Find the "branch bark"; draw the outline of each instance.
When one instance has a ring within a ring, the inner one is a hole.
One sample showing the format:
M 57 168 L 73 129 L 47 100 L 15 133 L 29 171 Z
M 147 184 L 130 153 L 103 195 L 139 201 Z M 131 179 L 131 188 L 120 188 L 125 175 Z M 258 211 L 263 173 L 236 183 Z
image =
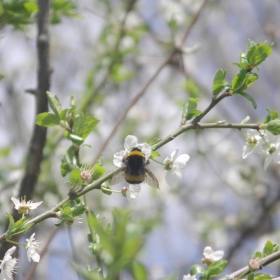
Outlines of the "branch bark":
M 48 102 L 46 94 L 50 87 L 50 73 L 49 50 L 49 12 L 50 0 L 38 0 L 39 11 L 37 17 L 37 26 L 38 30 L 37 41 L 37 50 L 38 66 L 37 79 L 36 102 L 36 115 L 40 113 L 48 111 Z M 25 168 L 25 173 L 20 185 L 20 189 L 18 195 L 19 197 L 26 196 L 26 200 L 30 200 L 32 198 L 40 170 L 40 164 L 42 160 L 43 150 L 46 140 L 46 128 L 35 125 L 34 126 L 33 132 L 29 147 Z M 11 245 L 5 242 L 1 248 L 0 256 L 4 255 L 6 251 Z M 18 212 L 14 209 L 12 214 L 16 219 L 20 218 Z M 18 240 L 19 236 L 14 237 Z

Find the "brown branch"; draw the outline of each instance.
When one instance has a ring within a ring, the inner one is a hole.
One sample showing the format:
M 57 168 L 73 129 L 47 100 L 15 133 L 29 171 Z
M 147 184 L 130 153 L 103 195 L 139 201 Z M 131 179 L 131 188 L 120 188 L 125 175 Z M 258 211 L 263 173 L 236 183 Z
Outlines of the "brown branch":
M 49 20 L 49 8 L 50 0 L 38 0 L 38 6 L 39 8 L 37 24 L 38 31 L 37 42 L 38 70 L 37 78 L 36 103 L 36 115 L 40 113 L 48 111 L 48 104 L 46 92 L 50 87 L 50 77 L 49 54 L 49 36 L 48 32 Z M 25 173 L 21 183 L 18 195 L 19 197 L 26 196 L 27 201 L 32 198 L 37 181 L 40 170 L 40 164 L 42 160 L 43 149 L 46 141 L 46 128 L 34 125 L 33 134 L 30 142 L 29 149 L 25 166 Z M 1 247 L 0 256 L 3 256 L 10 245 L 6 243 Z M 14 208 L 13 215 L 16 219 L 20 217 L 18 213 Z M 16 236 L 17 240 L 20 236 Z

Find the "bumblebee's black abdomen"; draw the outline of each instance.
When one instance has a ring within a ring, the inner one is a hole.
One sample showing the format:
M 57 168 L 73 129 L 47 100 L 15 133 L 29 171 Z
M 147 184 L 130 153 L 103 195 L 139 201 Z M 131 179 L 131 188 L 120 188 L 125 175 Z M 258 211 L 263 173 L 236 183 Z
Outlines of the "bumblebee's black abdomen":
M 143 182 L 145 178 L 145 168 L 144 170 L 145 162 L 145 156 L 140 150 L 136 149 L 130 152 L 127 156 L 125 161 L 126 167 L 124 173 L 124 178 L 128 183 L 133 184 L 139 184 Z

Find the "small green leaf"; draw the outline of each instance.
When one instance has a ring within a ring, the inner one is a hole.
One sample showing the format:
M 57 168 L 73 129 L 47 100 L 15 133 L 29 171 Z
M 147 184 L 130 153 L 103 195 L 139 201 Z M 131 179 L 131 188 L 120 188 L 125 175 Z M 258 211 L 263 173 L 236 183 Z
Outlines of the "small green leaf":
M 81 137 L 77 135 L 75 135 L 71 133 L 70 133 L 69 137 L 70 139 L 74 144 L 79 146 L 83 144 L 82 143 L 84 142 L 84 139 Z
M 81 136 L 85 139 L 87 138 L 90 133 L 91 133 L 94 128 L 99 122 L 100 121 L 95 118 L 91 116 L 86 116 L 84 124 L 83 131 Z
M 267 123 L 272 120 L 277 119 L 278 119 L 279 115 L 277 111 L 275 110 L 271 110 L 267 108 L 266 110 L 268 113 L 268 114 L 264 122 L 265 123 Z
M 14 219 L 12 215 L 8 213 L 5 214 L 8 216 L 9 220 L 9 224 L 7 232 L 8 237 L 9 235 L 12 231 L 14 228 L 14 223 L 15 225 Z
M 70 108 L 69 109 L 71 113 L 75 111 L 76 109 L 76 100 L 75 96 L 71 96 L 70 103 Z
M 211 265 L 209 265 L 207 272 L 207 278 L 213 278 L 213 276 L 215 276 L 222 272 L 224 268 L 227 264 L 228 262 L 225 260 L 223 259 L 221 260 L 213 262 Z
M 148 278 L 147 270 L 146 270 L 145 266 L 141 263 L 135 260 L 134 262 L 133 260 L 132 267 L 133 279 L 138 280 L 147 280 Z
M 55 115 L 47 112 L 43 112 L 45 113 L 38 114 L 36 118 L 36 123 L 37 125 L 46 127 L 51 126 L 59 125 L 60 123 L 60 118 Z
M 93 168 L 93 172 L 92 177 L 91 176 L 92 181 L 97 179 L 101 177 L 106 171 L 106 168 L 103 167 L 98 164 L 95 164 Z
M 0 74 L 0 79 L 1 81 L 4 77 L 4 75 Z
M 237 92 L 235 93 L 245 98 L 249 101 L 250 101 L 252 105 L 254 108 L 255 109 L 257 108 L 257 104 L 253 97 L 250 95 L 244 92 Z
M 101 189 L 103 193 L 107 195 L 111 195 L 112 193 L 113 192 L 109 190 L 112 189 L 108 186 L 106 186 L 106 189 Z
M 51 108 L 55 115 L 59 118 L 61 110 L 62 110 L 61 106 L 60 101 L 57 96 L 53 96 L 48 90 L 46 93 L 48 98 L 49 104 Z
M 254 258 L 257 259 L 263 258 L 262 257 L 262 256 L 261 252 L 257 251 L 255 254 Z
M 27 13 L 34 14 L 38 12 L 38 7 L 36 3 L 34 2 L 28 1 L 24 3 L 23 4 L 24 8 L 29 12 Z
M 190 269 L 190 274 L 192 275 L 201 274 L 205 274 L 206 271 L 204 267 L 200 265 L 193 265 Z
M 160 157 L 160 154 L 156 151 L 152 151 L 150 158 L 152 159 L 155 158 Z
M 80 185 L 84 182 L 83 181 L 81 177 L 81 170 L 77 169 L 73 169 L 70 174 L 69 180 L 71 185 L 79 186 Z
M 272 275 L 263 273 L 257 273 L 255 274 L 254 275 L 254 280 L 269 280 L 273 278 Z
M 224 79 L 226 75 L 226 70 L 219 69 L 216 73 L 214 79 L 213 85 L 212 88 L 213 96 L 217 97 L 221 92 L 225 90 L 228 85 L 228 82 Z
M 68 149 L 66 153 L 62 159 L 61 162 L 61 173 L 63 177 L 72 170 L 72 169 L 77 163 L 75 155 L 75 148 L 72 144 Z
M 247 276 L 247 280 L 254 280 L 254 275 L 255 274 L 251 273 Z
M 61 168 L 60 166 L 61 172 L 61 173 L 63 177 L 71 171 L 71 167 L 69 163 L 64 162 L 62 163 L 61 164 Z
M 275 135 L 279 135 L 280 133 L 280 119 L 275 119 L 271 121 L 269 121 L 266 125 L 266 129 Z
M 246 82 L 247 78 L 247 76 L 248 72 L 244 69 L 241 69 L 235 77 L 233 78 L 232 83 L 232 89 L 235 93 L 237 91 L 242 91 Z
M 66 121 L 67 119 L 67 114 L 69 110 L 68 108 L 66 109 L 64 109 L 60 111 L 59 115 L 60 119 Z
M 262 257 L 265 257 L 273 253 L 273 250 L 274 246 L 272 242 L 271 241 L 267 241 L 264 248 L 262 252 Z
M 189 98 L 188 102 L 186 102 L 183 106 L 183 110 L 181 123 L 184 124 L 185 124 L 186 120 L 189 120 L 198 115 L 201 113 L 200 111 L 196 109 L 197 107 L 197 99 L 193 98 Z
M 86 212 L 87 211 L 87 207 L 83 204 L 79 204 L 81 205 L 76 205 L 75 207 L 71 209 L 72 211 L 72 213 L 74 217 L 79 216 Z
M 254 45 L 250 47 L 247 53 L 247 56 L 249 63 L 253 68 L 258 66 L 259 65 L 271 54 L 272 50 L 271 46 L 267 45 L 269 44 L 263 43 L 265 44 L 260 44 Z
M 85 116 L 84 116 L 83 112 L 79 111 L 76 111 L 74 115 L 74 122 L 72 130 L 72 133 L 79 136 L 82 136 L 81 133 L 83 129 L 85 120 Z

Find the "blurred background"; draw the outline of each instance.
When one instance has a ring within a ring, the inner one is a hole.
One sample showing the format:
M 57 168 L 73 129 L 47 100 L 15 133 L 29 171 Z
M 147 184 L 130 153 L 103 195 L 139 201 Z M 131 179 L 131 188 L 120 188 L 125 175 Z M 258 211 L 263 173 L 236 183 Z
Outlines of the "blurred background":
M 109 220 L 113 209 L 120 207 L 129 208 L 134 222 L 146 228 L 145 242 L 139 258 L 147 269 L 151 280 L 165 279 L 173 274 L 176 280 L 188 273 L 191 265 L 201 262 L 204 246 L 211 246 L 215 250 L 224 250 L 229 263 L 226 270 L 228 274 L 246 265 L 256 250 L 261 250 L 268 239 L 277 244 L 280 238 L 279 232 L 280 216 L 279 208 L 280 188 L 279 165 L 273 164 L 264 172 L 264 160 L 261 156 L 254 154 L 242 160 L 242 148 L 245 144 L 244 136 L 237 130 L 221 129 L 209 129 L 204 131 L 196 130 L 183 134 L 158 150 L 161 162 L 175 149 L 190 155 L 190 160 L 183 172 L 183 180 L 178 186 L 168 186 L 164 181 L 165 172 L 160 164 L 153 162 L 149 166 L 160 182 L 160 191 L 144 186 L 136 204 L 129 203 L 125 197 L 117 194 L 107 195 L 97 190 L 89 193 L 90 209 Z M 115 125 L 117 119 L 168 56 L 174 45 L 178 44 L 203 1 L 193 0 L 178 1 L 164 0 L 112 1 L 94 0 L 66 1 L 59 2 L 68 4 L 52 10 L 51 15 L 50 35 L 51 93 L 59 97 L 64 108 L 68 106 L 71 95 L 76 95 L 78 106 L 101 121 L 85 143 L 91 146 L 81 149 L 81 162 L 92 164 L 99 149 Z M 203 110 L 211 102 L 213 78 L 218 68 L 226 69 L 229 82 L 239 70 L 231 62 L 239 62 L 239 52 L 246 51 L 248 39 L 261 43 L 265 41 L 274 42 L 273 53 L 259 68 L 259 79 L 248 91 L 255 99 L 258 105 L 256 111 L 247 100 L 238 96 L 225 99 L 206 116 L 203 122 L 225 121 L 231 123 L 239 123 L 248 115 L 251 123 L 262 123 L 267 115 L 266 108 L 279 111 L 280 103 L 279 51 L 280 33 L 280 1 L 270 0 L 252 0 L 242 1 L 208 0 L 185 41 L 182 56 L 166 65 L 141 98 L 130 110 L 105 149 L 102 156 L 104 165 L 108 170 L 113 170 L 113 154 L 123 149 L 124 140 L 127 135 L 135 135 L 141 143 L 153 138 L 164 138 L 176 130 L 180 124 L 183 104 L 191 97 L 198 98 L 198 109 Z M 0 37 L 0 72 L 4 77 L 0 82 L 0 145 L 1 231 L 5 230 L 5 212 L 11 213 L 13 207 L 10 198 L 18 194 L 19 185 L 23 176 L 26 157 L 35 119 L 35 99 L 33 95 L 24 91 L 36 88 L 37 66 L 36 40 L 37 32 L 36 24 L 32 23 L 19 27 L 1 23 Z M 37 267 L 34 279 L 79 279 L 68 261 L 73 260 L 73 251 L 76 251 L 78 265 L 88 263 L 94 267 L 94 259 L 88 250 L 87 226 L 85 217 L 80 224 L 77 220 L 71 227 L 71 236 L 65 226 L 61 228 L 48 246 L 48 250 Z M 32 212 L 34 216 L 54 206 L 69 192 L 67 177 L 62 177 L 60 171 L 61 159 L 70 145 L 68 141 L 56 139 L 62 130 L 56 127 L 49 129 L 40 173 L 33 201 L 44 201 L 41 207 Z M 43 248 L 56 220 L 50 219 L 34 228 Z M 30 263 L 24 261 L 20 254 L 18 279 L 24 279 Z M 273 265 L 263 271 L 279 275 L 279 266 Z M 124 182 L 112 188 L 120 190 L 124 186 Z M 31 235 L 22 236 L 23 241 Z

